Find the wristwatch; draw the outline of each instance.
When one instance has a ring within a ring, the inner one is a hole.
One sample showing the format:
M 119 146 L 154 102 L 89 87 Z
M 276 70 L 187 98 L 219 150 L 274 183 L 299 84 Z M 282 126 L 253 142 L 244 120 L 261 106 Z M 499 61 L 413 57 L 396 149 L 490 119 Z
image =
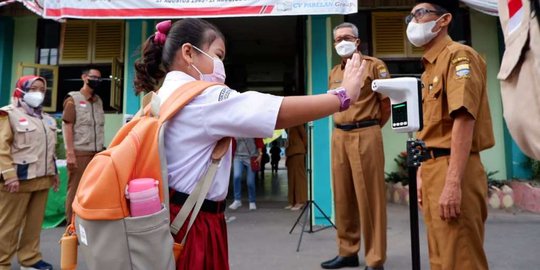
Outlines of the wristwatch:
M 345 88 L 343 87 L 339 87 L 328 91 L 327 93 L 336 95 L 339 99 L 340 103 L 340 112 L 344 111 L 348 109 L 350 105 L 350 98 L 347 93 Z

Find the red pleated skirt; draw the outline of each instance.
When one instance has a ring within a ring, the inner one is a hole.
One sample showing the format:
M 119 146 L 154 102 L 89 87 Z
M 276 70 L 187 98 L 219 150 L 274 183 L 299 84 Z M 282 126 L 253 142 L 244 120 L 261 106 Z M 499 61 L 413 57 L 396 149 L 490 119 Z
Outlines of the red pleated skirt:
M 182 253 L 180 257 L 176 262 L 176 270 L 229 270 L 227 231 L 224 213 L 211 213 L 200 211 L 193 225 L 190 230 Z M 179 232 L 174 238 L 176 243 L 181 243 L 186 231 L 189 220 L 189 217 Z M 170 216 L 172 222 L 180 210 L 181 206 L 174 204 L 170 204 Z

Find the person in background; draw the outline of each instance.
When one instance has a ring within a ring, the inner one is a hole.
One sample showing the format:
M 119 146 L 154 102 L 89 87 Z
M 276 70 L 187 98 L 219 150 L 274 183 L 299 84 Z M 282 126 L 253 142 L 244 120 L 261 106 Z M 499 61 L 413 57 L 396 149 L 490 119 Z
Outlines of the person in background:
M 157 91 L 160 83 L 158 94 L 162 103 L 167 101 L 172 93 L 188 83 L 198 80 L 219 83 L 209 87 L 189 103 L 175 116 L 168 123 L 164 131 L 167 166 L 171 198 L 169 206 L 171 221 L 175 218 L 208 166 L 214 146 L 223 138 L 264 138 L 271 137 L 276 129 L 283 129 L 325 117 L 335 112 L 347 109 L 351 102 L 356 101 L 364 82 L 361 78 L 366 66 L 356 53 L 345 66 L 342 88 L 318 95 L 282 97 L 250 91 L 240 93 L 224 85 L 226 76 L 223 60 L 226 55 L 225 38 L 218 28 L 205 20 L 189 18 L 174 22 L 168 21 L 160 22 L 157 26 L 157 32 L 149 37 L 143 45 L 142 57 L 136 61 L 135 88 L 138 93 L 146 91 Z M 225 200 L 229 186 L 232 158 L 232 151 L 228 151 L 222 159 L 214 180 L 190 231 L 182 253 L 176 262 L 177 270 L 229 270 L 227 229 L 224 213 Z M 174 238 L 177 243 L 181 242 L 187 229 L 186 223 Z
M 233 176 L 234 202 L 228 207 L 232 210 L 235 210 L 242 206 L 241 198 L 242 184 L 242 176 L 245 171 L 248 190 L 249 210 L 256 210 L 256 192 L 255 175 L 259 170 L 255 171 L 252 167 L 252 158 L 255 158 L 257 163 L 260 164 L 262 159 L 262 149 L 264 145 L 262 139 L 256 138 L 235 138 L 235 148 L 233 164 Z
M 332 136 L 332 181 L 336 216 L 338 255 L 334 258 L 321 263 L 321 267 L 327 269 L 333 269 L 345 267 L 354 267 L 359 265 L 358 253 L 360 249 L 360 241 L 363 236 L 366 269 L 382 269 L 386 259 L 386 191 L 384 177 L 384 155 L 381 129 L 390 117 L 390 99 L 371 90 L 371 82 L 376 79 L 385 79 L 391 77 L 384 62 L 379 59 L 365 55 L 361 55 L 367 65 L 362 92 L 358 100 L 350 106 L 348 110 L 334 114 L 333 118 L 335 126 Z M 341 57 L 341 63 L 334 66 L 330 73 L 329 80 L 329 89 L 336 88 L 342 85 L 346 61 L 356 53 L 360 54 L 360 41 L 357 27 L 350 23 L 342 23 L 334 28 L 333 34 L 336 53 Z
M 72 212 L 72 204 L 82 175 L 87 166 L 96 153 L 104 149 L 104 116 L 103 103 L 97 92 L 101 83 L 101 74 L 99 70 L 95 68 L 84 69 L 81 76 L 83 82 L 83 87 L 78 91 L 69 92 L 64 101 L 63 108 L 63 133 L 66 152 L 68 175 L 68 180 L 66 202 L 66 218 L 67 224 L 71 224 Z
M 307 183 L 305 161 L 305 157 L 307 150 L 307 134 L 304 125 L 299 125 L 288 129 L 287 133 L 288 135 L 288 142 L 286 150 L 286 163 L 288 175 L 288 201 L 289 205 L 284 209 L 290 209 L 294 211 L 301 209 L 307 200 Z
M 41 77 L 31 75 L 21 77 L 16 84 L 11 105 L 0 108 L 0 225 L 0 270 L 11 270 L 11 261 L 16 252 L 21 269 L 41 269 L 46 270 L 53 269 L 52 265 L 44 261 L 40 249 L 40 236 L 49 189 L 53 186 L 54 191 L 58 191 L 59 181 L 55 153 L 57 137 L 56 132 L 57 128 L 55 119 L 42 111 L 42 105 L 46 91 L 46 80 Z
M 268 152 L 266 144 L 263 144 L 262 153 L 263 153 L 261 162 L 260 175 L 260 180 L 264 181 L 265 175 L 264 176 L 265 169 L 265 165 L 270 162 L 270 157 L 268 154 Z
M 417 183 L 418 203 L 423 212 L 427 233 L 430 269 L 460 270 L 464 269 L 487 270 L 488 264 L 484 249 L 484 226 L 487 216 L 487 177 L 480 158 L 480 151 L 490 148 L 495 144 L 487 93 L 486 62 L 473 48 L 453 41 L 447 33 L 459 5 L 458 0 L 420 0 L 412 9 L 406 19 L 408 40 L 414 45 L 424 49 L 422 60 L 425 70 L 421 77 L 422 82 L 423 129 L 417 133 L 417 138 L 425 141 L 427 157 L 420 167 L 417 174 Z
M 279 162 L 281 158 L 282 149 L 280 148 L 277 141 L 273 141 L 272 144 L 272 146 L 270 150 L 271 162 L 271 170 L 273 174 L 277 174 L 278 170 Z

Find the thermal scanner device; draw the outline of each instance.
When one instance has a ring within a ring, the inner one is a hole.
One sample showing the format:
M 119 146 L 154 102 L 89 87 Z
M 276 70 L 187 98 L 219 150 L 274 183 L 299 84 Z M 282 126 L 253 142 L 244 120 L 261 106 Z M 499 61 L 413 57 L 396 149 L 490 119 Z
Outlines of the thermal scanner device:
M 382 94 L 390 98 L 391 104 L 392 123 L 391 124 L 392 129 L 399 133 L 405 133 L 419 131 L 423 128 L 423 121 L 421 93 L 421 81 L 416 78 L 410 77 L 401 77 L 403 78 L 383 79 L 377 79 L 372 82 L 372 90 Z

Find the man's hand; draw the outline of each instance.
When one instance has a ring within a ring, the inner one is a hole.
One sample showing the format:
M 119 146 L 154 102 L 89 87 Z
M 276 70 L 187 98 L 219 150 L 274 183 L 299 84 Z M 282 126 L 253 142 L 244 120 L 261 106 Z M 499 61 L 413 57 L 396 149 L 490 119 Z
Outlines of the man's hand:
M 57 175 L 55 175 L 53 181 L 53 188 L 54 192 L 58 192 L 59 188 L 60 181 L 59 180 L 59 176 Z
M 67 160 L 67 167 L 69 170 L 73 170 L 78 168 L 77 163 L 76 157 L 75 153 L 70 151 L 71 152 L 67 152 L 66 156 Z
M 460 183 L 456 181 L 447 177 L 446 182 L 439 200 L 440 212 L 440 216 L 442 220 L 449 221 L 456 219 L 460 216 L 461 211 L 460 206 L 461 208 L 461 188 Z
M 341 86 L 346 89 L 347 93 L 351 100 L 351 103 L 356 101 L 360 94 L 361 89 L 364 85 L 364 81 L 365 77 L 364 75 L 367 63 L 364 61 L 359 61 L 362 59 L 358 53 L 354 53 L 353 57 L 347 60 L 344 72 L 343 79 Z
M 417 171 L 417 181 L 416 179 L 417 185 L 417 198 L 419 209 L 423 211 L 422 191 L 422 182 L 421 171 L 421 167 L 419 167 Z
M 17 178 L 13 178 L 5 181 L 4 187 L 7 191 L 11 193 L 18 192 L 20 184 L 18 179 Z

